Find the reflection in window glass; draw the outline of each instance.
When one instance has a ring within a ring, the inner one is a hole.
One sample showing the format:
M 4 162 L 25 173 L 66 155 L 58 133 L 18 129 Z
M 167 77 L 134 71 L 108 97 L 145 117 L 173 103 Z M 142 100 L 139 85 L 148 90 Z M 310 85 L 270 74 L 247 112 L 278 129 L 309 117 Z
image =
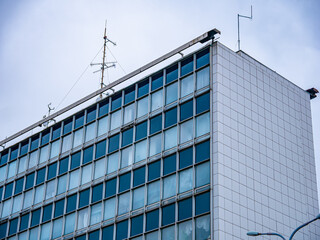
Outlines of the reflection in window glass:
M 33 152 L 29 155 L 29 168 L 31 168 L 35 166 L 38 162 L 38 150 L 37 150 Z M 9 171 L 10 169 L 10 164 L 9 166 Z
M 178 94 L 178 83 L 176 83 L 178 82 L 174 83 L 166 87 L 166 104 L 168 104 L 177 100 Z
M 89 222 L 88 219 L 88 208 L 85 208 L 78 212 L 78 222 L 77 229 L 81 229 L 87 227 Z
M 210 239 L 210 215 L 207 215 L 200 217 L 196 219 L 196 239 Z
M 88 123 L 94 120 L 95 120 L 96 116 L 96 106 L 94 106 L 89 109 L 87 109 L 86 123 Z
M 29 233 L 29 238 L 30 240 L 33 239 L 38 239 L 38 237 L 39 227 L 37 227 L 32 229 L 31 229 Z
M 138 188 L 133 191 L 133 210 L 140 208 L 144 206 L 145 187 L 146 186 L 141 186 L 143 187 Z
M 209 132 L 210 130 L 210 117 L 209 112 L 205 114 L 203 114 L 201 115 L 196 118 L 196 137 L 200 136 Z
M 75 129 L 83 125 L 84 121 L 84 114 L 83 112 L 78 114 L 75 116 L 75 124 L 74 129 Z
M 12 200 L 10 199 L 2 203 L 3 204 L 2 215 L 1 214 L 2 218 L 3 218 L 9 215 L 10 213 L 11 215 Z
M 69 185 L 69 190 L 74 188 L 78 186 L 79 184 L 79 169 L 76 170 L 70 173 L 72 174 L 68 175 L 70 176 Z
M 145 159 L 147 154 L 147 140 L 144 140 L 136 144 L 135 145 L 135 162 L 138 162 Z
M 149 156 L 152 156 L 161 152 L 162 147 L 161 144 L 161 134 L 162 133 L 158 134 L 150 138 L 150 139 Z
M 58 186 L 57 195 L 58 195 L 65 192 L 66 191 L 67 183 L 67 175 L 64 175 L 58 178 Z
M 146 236 L 146 240 L 158 240 L 158 231 L 154 231 L 156 232 L 148 233 Z
M 193 119 L 190 120 L 185 122 L 180 125 L 180 143 L 183 143 L 188 141 L 192 139 L 193 137 Z
M 192 174 L 192 168 L 189 168 L 189 169 L 182 171 L 179 174 L 179 193 L 181 193 L 189 190 L 192 189 L 192 181 L 193 183 Z
M 120 127 L 121 123 L 121 110 L 119 110 L 111 114 L 111 117 L 110 130 L 116 129 L 116 128 Z
M 138 98 L 148 93 L 149 91 L 149 79 L 147 79 L 144 81 L 139 83 L 138 86 L 138 92 L 137 96 Z
M 43 225 L 41 225 L 41 231 L 40 240 L 49 240 L 50 234 L 51 223 L 47 223 Z
M 83 130 L 82 128 L 74 132 L 73 147 L 73 148 L 78 146 L 82 144 L 83 140 Z
M 21 210 L 22 204 L 22 194 L 19 195 L 14 197 L 13 200 L 13 206 L 12 213 L 15 213 Z
M 151 111 L 153 111 L 161 107 L 162 107 L 163 103 L 163 96 L 162 89 L 156 92 L 151 95 Z
M 91 207 L 91 214 L 90 221 L 90 225 L 93 225 L 101 221 L 101 215 L 102 205 L 103 204 L 99 203 L 94 205 Z
M 197 89 L 197 90 L 209 85 L 210 82 L 209 77 L 209 67 L 205 68 L 201 70 L 196 73 L 197 83 L 196 87 Z
M 197 166 L 196 167 L 196 187 L 199 187 L 207 184 L 210 183 L 210 167 L 209 162 L 208 162 L 201 164 Z
M 33 188 L 32 190 L 25 192 L 24 196 L 24 200 L 23 207 L 24 209 L 30 207 L 32 205 L 33 199 Z
M 177 64 L 167 69 L 166 70 L 166 82 L 167 84 L 177 79 L 178 77 L 178 66 Z
M 106 220 L 114 217 L 115 215 L 115 207 L 116 199 L 115 197 L 110 199 L 109 199 L 104 202 L 104 220 Z
M 126 213 L 130 211 L 130 192 L 126 192 L 128 193 L 121 194 L 119 197 L 118 216 L 119 215 Z
M 134 104 L 130 104 L 132 105 L 127 105 L 129 106 L 125 107 L 124 112 L 124 123 L 122 124 L 125 124 L 134 120 L 134 109 L 135 105 Z
M 107 172 L 108 174 L 118 170 L 118 165 L 119 153 L 117 152 L 108 156 Z
M 20 173 L 26 170 L 27 156 L 25 156 L 19 159 L 19 164 L 18 173 Z M 2 174 L 1 168 L 0 170 L 0 175 Z M 1 177 L 0 176 L 0 181 L 1 181 Z M 5 174 L 4 172 L 3 175 Z
M 93 139 L 94 139 L 95 135 L 95 122 L 92 123 L 86 126 L 85 142 L 89 141 Z
M 126 104 L 130 102 L 134 101 L 135 97 L 135 86 L 133 86 L 125 90 L 124 104 Z
M 53 226 L 52 237 L 53 239 L 61 236 L 62 230 L 63 218 L 60 218 L 53 221 Z
M 104 158 L 102 159 L 101 159 L 95 162 L 95 168 L 94 175 L 94 179 L 100 178 L 100 177 L 104 176 L 105 172 L 106 166 L 105 167 L 106 159 Z
M 56 140 L 56 141 L 51 143 L 51 147 L 50 158 L 52 158 L 58 156 L 58 155 L 60 151 L 60 140 Z
M 81 184 L 84 184 L 90 182 L 92 177 L 92 164 L 90 164 L 82 168 L 82 175 Z
M 44 185 L 45 184 L 41 185 L 35 188 L 35 195 L 34 204 L 36 204 L 42 202 L 44 197 Z
M 154 203 L 159 201 L 160 199 L 160 181 L 156 181 L 154 182 L 153 182 L 149 184 L 148 185 L 148 204 Z
M 160 239 L 165 240 L 174 240 L 175 238 L 175 226 L 170 226 L 172 227 L 169 227 L 162 229 L 162 238 Z
M 72 144 L 71 139 L 71 134 L 68 135 L 63 137 L 62 146 L 62 152 L 65 152 L 71 149 Z
M 156 75 L 152 76 L 151 87 L 151 91 L 155 90 L 163 86 L 163 72 L 161 71 L 162 72 L 155 74 Z
M 47 145 L 43 147 L 40 149 L 40 163 L 42 163 L 48 160 L 49 146 L 50 145 Z M 21 158 L 20 161 L 21 163 Z
M 181 97 L 183 97 L 193 92 L 194 90 L 194 86 L 193 75 L 190 75 L 185 78 L 181 80 Z
M 129 147 L 122 150 L 121 159 L 121 168 L 127 167 L 128 166 L 132 164 L 133 162 L 132 146 Z
M 163 197 L 164 199 L 172 196 L 176 195 L 176 174 L 172 175 L 163 179 Z
M 121 92 L 114 94 L 112 97 L 111 107 L 111 111 L 115 110 L 116 109 L 121 107 L 122 101 L 122 92 Z
M 68 215 L 67 215 L 65 219 L 65 225 L 64 234 L 68 234 L 74 231 L 75 221 L 75 213 L 73 213 Z
M 56 180 L 51 180 L 53 181 L 47 182 L 46 187 L 46 194 L 45 199 L 48 199 L 55 196 Z
M 108 116 L 106 116 L 98 120 L 98 136 L 100 136 L 106 133 L 107 133 L 108 129 Z
M 210 60 L 209 55 L 209 48 L 206 49 L 196 54 L 196 59 L 197 57 L 196 63 L 196 67 L 199 68 L 207 64 L 209 64 Z
M 137 112 L 137 118 L 138 118 L 148 113 L 148 97 L 146 97 L 138 101 Z
M 177 127 L 174 127 L 169 129 L 164 132 L 165 136 L 165 150 L 169 149 L 176 146 L 177 144 Z
M 17 165 L 17 161 L 14 161 L 9 164 L 8 173 L 8 177 L 6 178 L 10 178 L 14 176 L 15 176 L 16 172 Z M 30 162 L 31 164 L 31 160 L 30 158 Z M 38 152 L 37 150 L 36 153 Z
M 6 173 L 7 165 L 6 165 L 2 167 L 0 167 L 0 182 L 4 181 L 6 178 Z
M 179 224 L 178 227 L 178 239 L 181 240 L 192 240 L 192 221 L 190 220 L 191 221 L 187 221 Z
M 64 121 L 63 134 L 66 134 L 72 131 L 73 119 L 72 117 Z
M 25 232 L 19 233 L 18 239 L 21 240 L 26 240 L 28 237 L 28 233 L 26 230 Z

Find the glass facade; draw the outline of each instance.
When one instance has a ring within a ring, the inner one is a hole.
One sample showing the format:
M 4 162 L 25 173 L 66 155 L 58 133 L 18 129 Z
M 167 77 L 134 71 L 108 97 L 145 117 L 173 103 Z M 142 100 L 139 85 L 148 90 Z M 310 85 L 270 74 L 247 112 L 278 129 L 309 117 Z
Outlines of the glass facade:
M 210 191 L 210 130 L 210 109 L 209 48 L 207 47 L 193 54 L 135 84 L 128 87 L 31 137 L 14 146 L 0 152 L 0 239 L 109 239 L 207 239 L 211 236 Z

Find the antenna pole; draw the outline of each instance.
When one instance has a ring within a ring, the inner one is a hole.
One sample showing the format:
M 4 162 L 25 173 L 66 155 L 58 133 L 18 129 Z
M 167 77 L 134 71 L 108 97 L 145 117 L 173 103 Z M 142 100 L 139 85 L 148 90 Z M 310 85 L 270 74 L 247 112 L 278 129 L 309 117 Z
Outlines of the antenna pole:
M 251 19 L 253 19 L 252 8 L 252 4 L 251 7 L 251 15 L 249 16 L 242 15 L 238 14 L 237 16 L 238 24 L 238 52 L 240 49 L 240 17 L 246 18 L 249 19 L 253 20 Z
M 103 57 L 103 61 L 101 69 L 102 70 L 101 73 L 101 81 L 100 83 L 102 89 L 104 86 L 104 75 L 105 65 L 105 61 L 106 45 L 107 41 L 106 30 L 106 25 L 105 23 L 104 36 L 104 44 Z M 100 95 L 100 98 L 102 98 L 102 92 Z

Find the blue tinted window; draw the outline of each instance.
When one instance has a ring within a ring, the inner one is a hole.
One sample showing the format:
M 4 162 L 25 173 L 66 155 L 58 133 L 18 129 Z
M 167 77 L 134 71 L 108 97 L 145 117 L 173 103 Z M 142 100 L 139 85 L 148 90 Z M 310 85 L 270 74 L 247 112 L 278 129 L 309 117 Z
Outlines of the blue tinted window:
M 113 238 L 113 233 L 114 229 L 112 228 L 114 228 L 112 224 L 111 226 L 106 227 L 102 229 L 102 240 L 112 240 Z
M 106 184 L 105 197 L 109 197 L 115 195 L 116 193 L 117 178 L 116 178 L 106 181 Z
M 9 234 L 8 234 L 9 236 L 16 233 L 17 231 L 18 222 L 18 218 L 16 218 L 10 221 Z
M 167 84 L 177 79 L 178 79 L 178 65 L 175 65 L 171 67 L 166 70 L 166 82 Z
M 182 121 L 188 118 L 193 116 L 193 100 L 186 102 L 180 105 L 180 121 Z
M 147 231 L 158 228 L 159 224 L 159 209 L 152 211 L 147 213 L 146 216 L 146 231 Z
M 39 136 L 36 136 L 31 139 L 31 144 L 30 151 L 34 150 L 34 149 L 38 148 L 39 144 Z
M 138 98 L 147 94 L 148 94 L 149 90 L 149 81 L 147 78 L 146 80 L 138 84 Z
M 6 237 L 7 227 L 7 222 L 0 224 L 0 239 L 5 238 Z
M 73 194 L 75 195 L 72 195 L 67 198 L 67 202 L 66 213 L 68 213 L 76 209 L 77 198 L 77 194 Z
M 128 234 L 128 220 L 127 220 L 117 223 L 116 236 L 116 240 L 119 240 L 126 239 Z
M 22 231 L 28 228 L 29 224 L 29 213 L 24 215 L 20 218 L 20 231 Z
M 83 155 L 83 164 L 90 162 L 93 160 L 93 146 L 91 146 L 89 147 L 85 149 L 84 148 Z
M 163 159 L 163 175 L 165 175 L 176 171 L 176 156 L 175 154 L 170 156 L 169 156 Z
M 101 200 L 102 198 L 103 186 L 102 182 L 101 184 L 99 184 L 93 187 L 92 190 L 92 198 L 91 202 L 93 203 Z
M 5 190 L 4 199 L 8 198 L 12 196 L 13 187 L 13 183 L 15 182 L 10 182 L 12 183 L 7 184 L 5 188 Z
M 84 235 L 76 237 L 76 240 L 86 240 L 86 235 Z
M 175 222 L 175 204 L 171 204 L 162 208 L 162 226 L 164 226 Z
M 152 134 L 161 130 L 162 128 L 162 115 L 159 115 L 150 119 L 150 134 Z
M 210 141 L 206 141 L 196 145 L 196 163 L 206 160 L 210 158 Z
M 148 181 L 151 181 L 152 180 L 160 177 L 160 161 L 156 161 L 158 162 L 154 162 L 150 164 L 149 163 L 148 170 Z
M 40 222 L 40 217 L 41 209 L 38 209 L 32 212 L 31 224 L 30 228 L 31 227 L 38 225 Z
M 48 166 L 48 171 L 47 180 L 49 180 L 55 177 L 56 176 L 57 168 L 57 162 L 54 163 Z
M 133 86 L 125 90 L 125 96 L 124 100 L 125 104 L 126 104 L 135 100 L 135 86 Z
M 84 120 L 84 113 L 82 113 L 84 112 L 80 113 L 75 116 L 75 125 L 74 127 L 75 129 L 79 127 L 83 126 Z
M 179 210 L 178 215 L 178 219 L 179 221 L 187 218 L 192 217 L 192 198 L 188 198 L 184 200 L 178 202 L 178 206 Z
M 64 158 L 59 161 L 59 175 L 64 173 L 68 171 L 69 159 L 69 157 L 65 157 L 67 158 Z
M 143 232 L 143 215 L 139 215 L 141 216 L 138 216 L 131 218 L 131 234 L 129 235 L 134 236 L 140 234 Z
M 99 117 L 100 117 L 108 113 L 109 108 L 109 104 L 108 99 L 105 100 L 99 103 Z
M 181 76 L 183 76 L 193 71 L 193 56 L 192 56 L 187 59 L 182 61 L 181 64 Z
M 64 121 L 63 134 L 64 134 L 68 133 L 72 131 L 73 118 L 70 118 Z
M 22 143 L 21 142 L 20 155 L 21 156 L 27 153 L 28 151 L 29 141 L 28 140 Z
M 63 215 L 64 211 L 64 205 L 65 199 L 62 199 L 56 202 L 55 203 L 55 207 L 54 216 L 55 218 Z
M 124 174 L 119 177 L 119 193 L 120 193 L 129 189 L 130 188 L 131 178 L 131 172 L 127 172 L 129 173 Z
M 86 206 L 89 204 L 90 191 L 90 187 L 89 189 L 87 189 L 83 191 L 80 192 L 79 197 L 79 208 Z
M 51 220 L 52 216 L 52 208 L 53 204 L 52 204 L 45 206 L 43 209 L 42 223 L 43 222 L 47 222 L 45 221 Z
M 184 150 L 180 151 L 179 158 L 179 169 L 180 169 L 184 168 L 193 164 L 193 148 L 191 147 L 189 148 L 188 148 Z
M 131 144 L 133 140 L 133 128 L 130 128 L 130 129 L 123 131 L 122 136 L 122 146 L 125 146 Z
M 101 157 L 105 155 L 106 153 L 106 140 L 102 141 L 96 144 L 96 151 L 95 155 L 96 155 L 95 157 L 96 159 Z
M 119 134 L 115 135 L 109 138 L 108 154 L 109 153 L 119 149 Z
M 175 106 L 175 108 L 168 110 L 170 111 L 165 112 L 165 128 L 168 127 L 177 123 L 177 109 Z
M 71 156 L 71 163 L 70 170 L 71 170 L 79 166 L 80 166 L 81 152 L 78 152 L 72 155 Z
M 136 141 L 141 139 L 147 136 L 147 121 L 141 123 L 137 125 L 136 126 L 136 135 L 135 139 Z
M 198 215 L 203 213 L 211 211 L 210 210 L 210 194 L 211 193 L 207 192 L 196 196 L 195 199 L 195 214 Z
M 2 199 L 3 187 L 1 185 L 0 190 L 0 202 Z
M 49 142 L 50 138 L 50 128 L 48 129 L 43 132 L 42 133 L 41 141 L 41 145 L 43 145 Z
M 97 231 L 90 232 L 88 236 L 88 240 L 98 240 L 99 238 L 99 230 L 95 230 Z
M 113 95 L 112 100 L 111 107 L 111 111 L 115 110 L 121 107 L 122 99 L 122 94 L 120 91 L 120 93 Z
M 52 136 L 52 140 L 59 138 L 61 134 L 61 123 L 58 124 L 54 126 L 53 127 Z
M 161 72 L 157 74 L 152 77 L 152 81 L 151 88 L 152 91 L 157 89 L 163 86 L 163 72 Z
M 36 185 L 43 183 L 45 180 L 45 178 L 46 168 L 43 168 L 37 171 Z
M 1 154 L 1 156 L 0 165 L 1 165 L 5 164 L 8 160 L 8 150 L 5 150 L 7 151 L 3 151 Z
M 34 183 L 34 181 L 35 173 L 30 173 L 32 174 L 27 175 L 26 180 L 25 190 L 26 190 L 33 187 Z
M 18 147 L 20 146 L 16 146 L 11 148 L 10 160 L 16 159 L 18 155 Z
M 24 178 L 19 178 L 21 179 L 16 180 L 15 187 L 15 192 L 13 193 L 17 194 L 23 191 Z M 1 199 L 1 194 L 0 197 Z
M 88 109 L 87 110 L 86 123 L 88 123 L 96 119 L 96 106 L 94 106 Z
M 209 48 L 208 48 L 204 50 L 199 53 L 196 54 L 196 67 L 199 68 L 205 65 L 209 64 Z
M 210 95 L 211 94 L 207 93 L 202 95 L 198 97 L 197 96 L 196 103 L 196 113 L 198 114 L 205 111 L 210 109 Z
M 139 168 L 135 170 L 134 171 L 133 187 L 140 185 L 145 183 L 145 167 L 140 167 L 142 168 Z

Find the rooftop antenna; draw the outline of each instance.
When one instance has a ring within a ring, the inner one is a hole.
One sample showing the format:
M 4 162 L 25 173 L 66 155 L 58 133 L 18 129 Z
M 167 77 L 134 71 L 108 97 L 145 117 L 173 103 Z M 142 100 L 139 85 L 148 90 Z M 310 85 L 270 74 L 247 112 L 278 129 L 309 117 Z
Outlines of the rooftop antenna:
M 117 66 L 114 64 L 117 62 L 106 62 L 106 46 L 107 42 L 109 42 L 116 46 L 116 43 L 107 38 L 106 32 L 107 20 L 106 20 L 105 24 L 104 35 L 103 40 L 104 38 L 104 46 L 102 63 L 91 63 L 90 65 L 92 66 L 97 65 L 101 65 L 101 69 L 94 72 L 95 73 L 101 71 L 101 75 L 100 86 L 102 88 L 105 86 L 104 81 L 104 73 L 105 69 L 106 69 Z M 102 92 L 100 95 L 100 98 L 102 98 Z
M 52 110 L 53 112 L 55 108 L 56 107 L 50 107 L 52 103 L 50 103 L 47 105 L 48 109 L 48 115 L 44 115 L 43 118 L 45 118 L 49 116 L 50 116 Z M 44 127 L 48 127 L 48 126 L 50 122 L 51 121 L 57 122 L 56 121 L 55 119 L 51 119 L 53 120 L 50 120 L 42 124 Z
M 238 22 L 238 52 L 240 49 L 240 20 L 239 22 L 240 17 L 250 19 L 252 20 L 253 19 L 252 8 L 252 4 L 251 7 L 251 15 L 249 16 L 242 15 L 238 14 L 237 16 Z

